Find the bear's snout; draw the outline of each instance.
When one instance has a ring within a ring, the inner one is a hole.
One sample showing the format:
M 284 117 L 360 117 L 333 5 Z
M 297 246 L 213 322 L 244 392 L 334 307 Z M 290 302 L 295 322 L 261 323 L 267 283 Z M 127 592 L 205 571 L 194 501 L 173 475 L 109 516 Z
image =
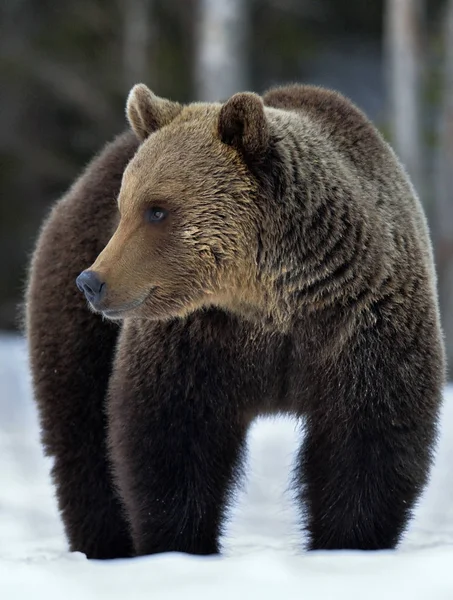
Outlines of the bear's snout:
M 85 270 L 76 278 L 76 283 L 79 290 L 83 292 L 88 300 L 94 308 L 98 308 L 102 299 L 105 294 L 106 286 L 105 282 L 103 282 L 95 271 Z

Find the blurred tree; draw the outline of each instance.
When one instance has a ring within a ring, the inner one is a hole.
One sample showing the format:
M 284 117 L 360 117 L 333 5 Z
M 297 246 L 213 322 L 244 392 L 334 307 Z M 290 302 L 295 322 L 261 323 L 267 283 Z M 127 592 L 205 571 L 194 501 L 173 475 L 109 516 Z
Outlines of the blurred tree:
M 153 0 L 117 0 L 120 13 L 120 17 L 123 24 L 123 75 L 125 87 L 128 88 L 141 81 L 148 72 L 149 62 L 149 46 L 154 24 L 152 10 Z
M 421 113 L 420 101 L 421 81 L 420 73 L 421 59 L 420 38 L 421 0 L 387 0 L 384 19 L 384 39 L 387 73 L 391 138 L 394 148 L 404 164 L 419 194 L 423 197 L 423 189 L 424 180 L 423 173 Z
M 199 0 L 198 11 L 197 47 L 195 59 L 195 75 L 197 87 L 197 99 L 204 101 L 215 101 L 221 99 L 226 99 L 234 93 L 247 88 L 247 56 L 245 50 L 245 43 L 247 35 L 248 11 L 248 0 Z
M 438 146 L 435 176 L 436 197 L 435 212 L 436 254 L 439 279 L 439 289 L 444 332 L 446 337 L 448 369 L 450 377 L 453 376 L 453 0 L 449 0 L 446 7 L 445 16 L 443 87 L 441 108 L 438 125 Z

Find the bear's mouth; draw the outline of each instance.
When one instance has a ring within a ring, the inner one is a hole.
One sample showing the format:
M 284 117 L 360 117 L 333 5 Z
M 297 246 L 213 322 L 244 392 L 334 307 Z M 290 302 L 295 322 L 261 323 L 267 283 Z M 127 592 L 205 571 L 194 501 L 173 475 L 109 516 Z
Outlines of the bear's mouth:
M 143 305 L 150 295 L 155 288 L 154 285 L 143 297 L 125 304 L 112 308 L 105 308 L 100 310 L 103 316 L 109 319 L 113 320 L 117 320 L 122 318 L 126 316 L 127 314 Z

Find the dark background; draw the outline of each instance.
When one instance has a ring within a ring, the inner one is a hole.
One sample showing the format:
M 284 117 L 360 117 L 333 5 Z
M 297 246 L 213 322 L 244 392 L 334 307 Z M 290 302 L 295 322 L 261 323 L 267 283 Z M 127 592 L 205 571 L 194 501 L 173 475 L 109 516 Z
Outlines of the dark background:
M 271 85 L 291 81 L 321 84 L 338 89 L 353 99 L 373 120 L 399 151 L 395 133 L 395 117 L 389 97 L 389 74 L 393 59 L 388 37 L 389 22 L 385 17 L 393 0 L 218 0 L 217 7 L 227 6 L 237 14 L 226 35 L 237 36 L 230 46 L 233 57 L 223 77 L 203 77 L 206 28 L 205 13 L 215 0 L 3 0 L 0 7 L 0 329 L 15 329 L 26 277 L 26 265 L 41 223 L 51 205 L 68 187 L 83 167 L 102 145 L 125 127 L 124 107 L 128 91 L 135 82 L 144 81 L 156 94 L 181 101 L 221 99 L 243 88 L 261 92 Z M 443 312 L 451 363 L 453 359 L 453 237 L 435 225 L 453 219 L 451 189 L 439 190 L 438 158 L 441 141 L 439 133 L 451 125 L 442 122 L 449 114 L 442 109 L 447 86 L 445 74 L 448 67 L 447 0 L 404 0 L 417 15 L 417 23 L 410 19 L 406 25 L 417 29 L 419 76 L 419 121 L 422 167 L 412 174 L 429 216 L 440 273 Z M 438 194 L 443 193 L 442 215 L 436 208 Z M 215 30 L 214 41 L 223 32 Z

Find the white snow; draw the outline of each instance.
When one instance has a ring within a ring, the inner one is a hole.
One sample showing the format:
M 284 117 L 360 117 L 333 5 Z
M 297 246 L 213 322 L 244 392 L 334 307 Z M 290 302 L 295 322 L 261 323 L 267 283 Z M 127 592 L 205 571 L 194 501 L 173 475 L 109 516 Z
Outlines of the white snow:
M 200 558 L 177 554 L 168 554 L 130 560 L 88 561 L 83 554 L 68 553 L 48 474 L 50 462 L 42 456 L 36 414 L 31 397 L 24 342 L 15 336 L 1 336 L 0 341 L 0 600 L 56 600 L 183 599 L 188 600 L 209 598 L 222 599 L 331 600 L 392 600 L 453 600 L 453 396 L 453 386 L 446 390 L 441 436 L 436 462 L 429 485 L 406 535 L 398 550 L 374 553 L 355 552 L 305 553 L 298 530 L 298 518 L 289 487 L 291 464 L 298 436 L 295 424 L 289 420 L 259 421 L 251 432 L 248 482 L 233 509 L 224 540 L 224 554 L 218 557 Z

